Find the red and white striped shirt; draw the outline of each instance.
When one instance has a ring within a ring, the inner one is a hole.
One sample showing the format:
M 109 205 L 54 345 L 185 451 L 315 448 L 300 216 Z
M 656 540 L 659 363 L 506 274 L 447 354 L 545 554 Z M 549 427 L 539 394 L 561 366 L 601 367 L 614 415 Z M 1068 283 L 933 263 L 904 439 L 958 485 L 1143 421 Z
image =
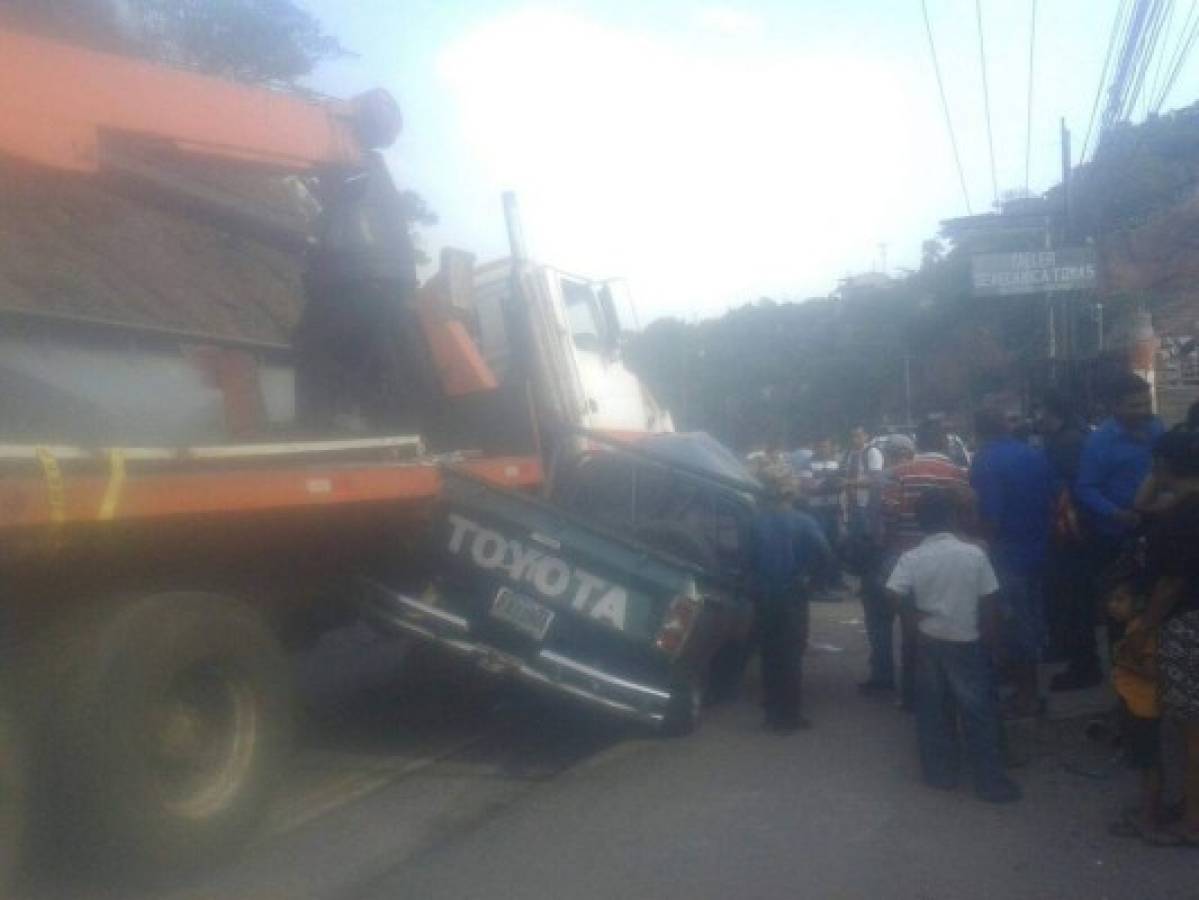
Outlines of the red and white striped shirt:
M 903 552 L 918 546 L 924 537 L 915 515 L 916 501 L 925 490 L 934 489 L 948 490 L 958 498 L 963 512 L 970 506 L 972 494 L 966 470 L 956 465 L 943 453 L 919 453 L 910 461 L 898 464 L 886 472 L 882 492 L 882 512 L 884 525 L 885 545 L 891 552 Z

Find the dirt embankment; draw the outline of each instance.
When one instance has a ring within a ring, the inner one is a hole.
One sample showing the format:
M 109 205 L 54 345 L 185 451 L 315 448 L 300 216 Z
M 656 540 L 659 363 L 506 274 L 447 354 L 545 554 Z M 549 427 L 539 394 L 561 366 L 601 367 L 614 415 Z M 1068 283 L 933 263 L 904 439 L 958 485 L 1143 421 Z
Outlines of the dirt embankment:
M 1199 325 L 1199 190 L 1190 194 L 1174 205 L 1155 214 L 1143 224 L 1131 230 L 1110 233 L 1102 239 L 1101 254 L 1106 263 L 1107 287 L 1110 294 L 1139 297 L 1147 301 L 1153 314 L 1155 330 L 1164 335 L 1195 334 Z
M 146 202 L 97 179 L 42 171 L 0 160 L 0 306 L 202 332 L 215 335 L 278 342 L 287 341 L 303 305 L 300 284 L 303 257 L 233 233 L 166 206 Z

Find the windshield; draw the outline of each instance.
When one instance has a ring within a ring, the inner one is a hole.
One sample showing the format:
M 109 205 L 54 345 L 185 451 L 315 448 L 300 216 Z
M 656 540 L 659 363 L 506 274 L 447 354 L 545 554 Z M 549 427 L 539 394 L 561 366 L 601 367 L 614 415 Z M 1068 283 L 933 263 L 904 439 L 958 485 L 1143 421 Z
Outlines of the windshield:
M 597 352 L 604 348 L 607 331 L 602 310 L 598 298 L 590 285 L 563 278 L 561 282 L 563 299 L 572 338 L 576 347 L 581 350 Z

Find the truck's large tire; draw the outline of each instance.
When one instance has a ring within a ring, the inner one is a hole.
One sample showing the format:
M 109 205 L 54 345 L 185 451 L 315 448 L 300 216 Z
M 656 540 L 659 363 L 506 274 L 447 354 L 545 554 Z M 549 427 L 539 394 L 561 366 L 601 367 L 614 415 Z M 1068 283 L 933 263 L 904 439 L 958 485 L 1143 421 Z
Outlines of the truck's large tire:
M 210 594 L 178 592 L 128 599 L 85 617 L 61 648 L 71 655 L 54 684 L 55 707 L 48 729 L 55 797 L 65 837 L 92 862 L 154 872 L 196 865 L 236 843 L 262 812 L 289 747 L 292 729 L 289 668 L 279 645 L 261 618 L 242 602 Z
M 10 897 L 12 888 L 24 862 L 28 821 L 27 753 L 22 731 L 8 708 L 0 708 L 0 898 Z

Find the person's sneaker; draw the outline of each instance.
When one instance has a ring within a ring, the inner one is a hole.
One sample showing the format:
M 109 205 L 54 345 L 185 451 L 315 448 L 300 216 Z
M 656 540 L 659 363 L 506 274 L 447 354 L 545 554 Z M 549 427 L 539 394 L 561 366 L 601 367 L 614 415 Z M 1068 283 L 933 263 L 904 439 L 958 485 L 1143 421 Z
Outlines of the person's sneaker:
M 1087 689 L 1100 684 L 1103 680 L 1102 670 L 1096 669 L 1082 671 L 1069 668 L 1053 676 L 1050 682 L 1050 691 L 1061 692 Z
M 888 681 L 869 679 L 856 685 L 860 693 L 867 694 L 875 694 L 893 692 L 896 688 L 894 681 Z
M 1016 783 L 1006 778 L 1000 778 L 979 786 L 976 791 L 977 796 L 982 800 L 992 803 L 1008 803 L 1017 801 L 1022 798 L 1022 791 Z

